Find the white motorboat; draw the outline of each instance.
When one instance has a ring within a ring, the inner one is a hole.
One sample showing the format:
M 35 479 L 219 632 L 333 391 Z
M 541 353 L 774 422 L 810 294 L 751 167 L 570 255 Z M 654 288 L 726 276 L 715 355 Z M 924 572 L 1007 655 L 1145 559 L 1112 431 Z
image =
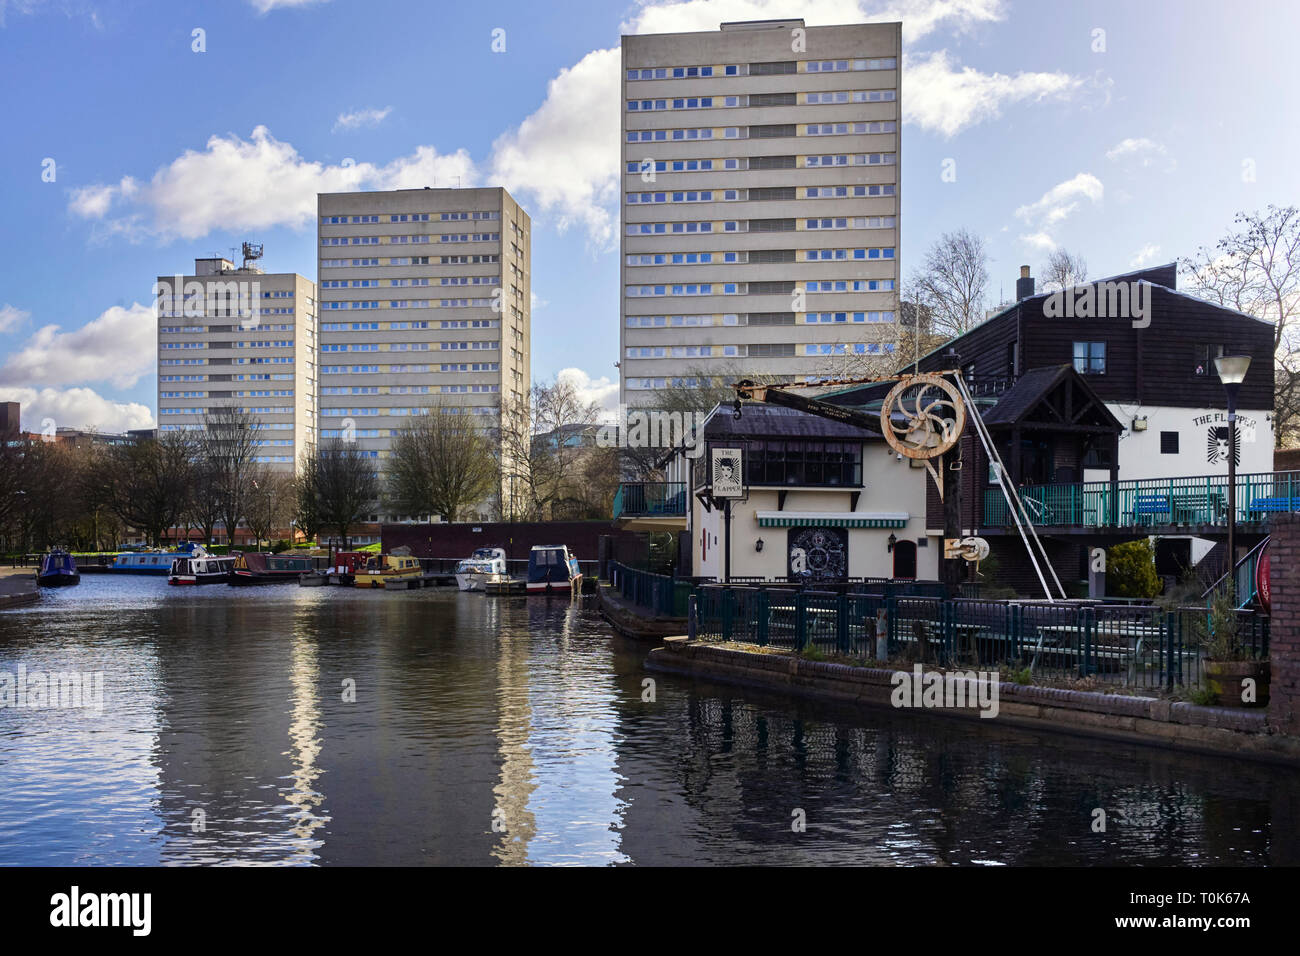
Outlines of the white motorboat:
M 508 580 L 506 558 L 506 554 L 503 548 L 478 548 L 468 557 L 457 564 L 455 574 L 458 586 L 463 591 L 483 591 L 488 583 L 495 583 Z

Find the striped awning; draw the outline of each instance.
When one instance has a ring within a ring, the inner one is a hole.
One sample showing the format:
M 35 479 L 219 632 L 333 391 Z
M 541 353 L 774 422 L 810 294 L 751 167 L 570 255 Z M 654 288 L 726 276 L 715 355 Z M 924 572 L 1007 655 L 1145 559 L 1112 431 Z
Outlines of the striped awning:
M 859 528 L 904 528 L 910 517 L 907 513 L 849 512 L 829 513 L 786 511 L 757 511 L 756 516 L 760 527 L 785 527 L 808 526 Z

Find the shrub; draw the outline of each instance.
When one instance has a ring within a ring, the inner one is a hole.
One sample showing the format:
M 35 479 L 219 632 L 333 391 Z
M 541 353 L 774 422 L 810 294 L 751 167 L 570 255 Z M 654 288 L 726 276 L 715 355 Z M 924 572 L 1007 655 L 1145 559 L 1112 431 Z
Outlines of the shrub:
M 1154 551 L 1148 538 L 1119 544 L 1107 550 L 1107 591 L 1112 596 L 1121 597 L 1150 598 L 1156 596 L 1161 590 L 1161 582 L 1156 573 Z

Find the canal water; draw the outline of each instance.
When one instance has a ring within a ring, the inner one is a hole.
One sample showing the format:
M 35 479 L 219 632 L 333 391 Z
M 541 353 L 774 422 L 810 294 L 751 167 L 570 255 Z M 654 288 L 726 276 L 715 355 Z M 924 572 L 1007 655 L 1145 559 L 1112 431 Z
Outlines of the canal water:
M 991 720 L 961 722 L 921 713 L 811 706 L 760 693 L 652 674 L 642 667 L 647 646 L 619 639 L 583 599 L 493 598 L 444 590 L 389 593 L 333 588 L 169 588 L 161 578 L 86 576 L 79 587 L 48 593 L 39 607 L 0 613 L 0 674 L 103 673 L 102 709 L 0 708 L 0 864 L 541 864 L 1272 865 L 1300 863 L 1300 774 L 1290 769 L 1014 730 Z

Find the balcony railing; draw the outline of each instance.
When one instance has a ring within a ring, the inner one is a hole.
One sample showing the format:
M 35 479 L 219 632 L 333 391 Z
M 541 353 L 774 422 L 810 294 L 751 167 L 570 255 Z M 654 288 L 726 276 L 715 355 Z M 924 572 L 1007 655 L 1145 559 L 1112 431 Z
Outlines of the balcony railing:
M 1036 525 L 1055 527 L 1112 527 L 1226 525 L 1228 514 L 1228 482 L 1225 475 L 1024 486 L 1017 489 L 1027 517 Z M 1245 524 L 1264 522 L 1273 514 L 1300 512 L 1300 472 L 1244 473 L 1236 476 L 1236 522 Z M 1013 524 L 1008 506 L 1000 488 L 992 488 L 984 491 L 982 527 L 1007 527 Z
M 637 482 L 621 484 L 616 493 L 613 506 L 614 519 L 640 517 L 684 517 L 686 513 L 686 484 L 679 482 Z

